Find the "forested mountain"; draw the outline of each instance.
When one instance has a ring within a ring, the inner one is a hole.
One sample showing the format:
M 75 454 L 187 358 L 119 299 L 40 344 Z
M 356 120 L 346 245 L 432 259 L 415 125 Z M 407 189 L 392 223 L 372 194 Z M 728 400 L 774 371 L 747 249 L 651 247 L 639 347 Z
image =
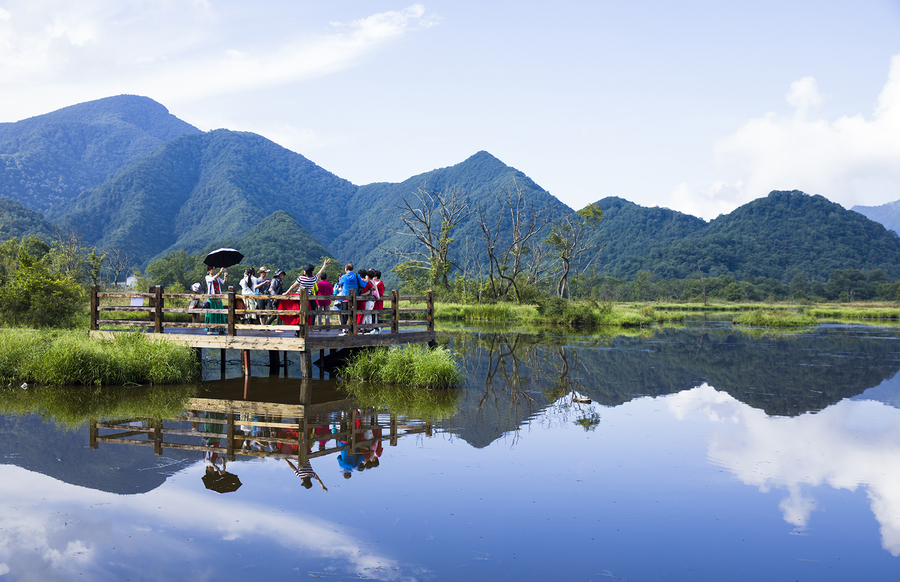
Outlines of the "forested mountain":
M 244 255 L 243 264 L 259 267 L 263 265 L 276 269 L 280 268 L 286 270 L 300 269 L 309 263 L 319 267 L 323 257 L 331 257 L 330 252 L 308 233 L 289 212 L 277 211 L 246 231 L 242 237 L 233 240 L 223 239 L 203 250 L 209 252 L 219 245 L 239 249 Z
M 417 244 L 412 237 L 395 233 L 402 230 L 399 218 L 404 198 L 416 205 L 415 192 L 420 188 L 430 191 L 445 192 L 455 188 L 473 212 L 482 207 L 487 218 L 491 223 L 503 214 L 497 196 L 504 197 L 507 190 L 516 196 L 519 189 L 528 208 L 558 216 L 573 213 L 571 209 L 535 183 L 522 172 L 508 166 L 487 152 L 481 151 L 456 165 L 435 170 L 412 177 L 401 183 L 379 183 L 362 186 L 348 205 L 350 220 L 336 232 L 337 236 L 328 245 L 338 256 L 347 257 L 363 265 L 369 265 L 384 270 L 385 265 L 391 266 L 405 259 L 395 255 L 386 255 L 384 248 L 406 253 L 417 249 Z M 475 212 L 461 222 L 451 234 L 455 241 L 451 247 L 450 259 L 460 262 L 464 259 L 468 238 L 470 258 L 479 265 L 487 265 L 486 251 L 479 223 L 479 213 Z M 504 228 L 509 229 L 508 217 L 504 222 Z M 441 226 L 437 220 L 434 224 L 438 230 Z
M 603 274 L 621 278 L 631 279 L 638 271 L 647 269 L 646 259 L 650 255 L 658 256 L 662 249 L 683 239 L 703 232 L 708 226 L 703 219 L 668 209 L 656 207 L 651 208 L 643 207 L 618 197 L 608 197 L 595 202 L 603 212 L 604 218 L 590 238 L 590 243 L 595 246 L 595 257 L 589 257 L 584 262 L 593 258 L 597 268 Z
M 858 212 L 870 219 L 881 224 L 886 228 L 900 234 L 900 200 L 892 202 L 878 206 L 854 206 L 851 210 Z
M 732 275 L 739 280 L 747 276 L 773 278 L 788 284 L 797 273 L 811 280 L 825 281 L 834 270 L 851 268 L 866 271 L 880 269 L 891 278 L 900 277 L 900 240 L 881 225 L 820 196 L 811 196 L 798 191 L 773 191 L 767 197 L 758 199 L 712 221 L 706 226 L 662 246 L 653 246 L 653 239 L 642 231 L 642 217 L 657 214 L 659 209 L 645 209 L 630 216 L 627 222 L 612 215 L 607 224 L 611 240 L 634 233 L 636 241 L 631 244 L 626 257 L 609 257 L 606 250 L 597 258 L 603 266 L 601 272 L 625 279 L 633 278 L 640 270 L 651 271 L 657 279 L 686 278 L 699 272 L 706 276 Z M 671 216 L 669 223 L 659 223 L 660 227 L 675 222 Z
M 0 197 L 0 240 L 5 240 L 14 237 L 36 236 L 49 243 L 52 239 L 54 234 L 54 228 L 52 224 L 44 219 L 43 215 L 27 208 L 12 199 Z
M 264 219 L 279 210 L 288 210 L 317 240 L 326 241 L 333 237 L 334 230 L 347 221 L 346 203 L 357 189 L 354 185 L 326 171 L 304 158 L 256 134 L 217 130 L 207 133 L 186 135 L 169 141 L 153 152 L 127 166 L 99 187 L 84 193 L 57 214 L 56 219 L 72 226 L 90 243 L 102 248 L 122 247 L 142 266 L 155 257 L 180 249 L 197 252 L 225 241 L 239 240 Z
M 73 198 L 86 189 L 99 185 L 122 166 L 159 147 L 163 143 L 186 133 L 199 133 L 198 129 L 170 114 L 165 107 L 149 98 L 130 95 L 121 95 L 71 106 L 46 114 L 13 123 L 0 123 L 0 195 L 17 201 L 33 210 L 45 212 Z

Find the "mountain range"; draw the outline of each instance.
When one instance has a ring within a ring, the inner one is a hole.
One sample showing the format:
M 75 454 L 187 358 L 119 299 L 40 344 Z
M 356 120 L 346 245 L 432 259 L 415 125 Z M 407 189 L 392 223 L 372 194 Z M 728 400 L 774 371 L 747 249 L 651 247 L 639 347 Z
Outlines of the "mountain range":
M 102 249 L 121 247 L 139 267 L 178 249 L 199 253 L 218 246 L 237 245 L 251 261 L 291 269 L 327 256 L 388 272 L 404 252 L 417 250 L 413 238 L 402 234 L 398 206 L 420 188 L 430 191 L 457 190 L 472 210 L 479 207 L 492 219 L 503 216 L 498 194 L 520 191 L 526 203 L 559 219 L 575 212 L 523 174 L 484 150 L 455 165 L 422 173 L 399 183 L 378 183 L 358 186 L 257 134 L 220 129 L 205 133 L 171 115 L 164 106 L 146 97 L 123 95 L 84 103 L 18 122 L 0 124 L 0 156 L 4 169 L 0 184 L 0 238 L 33 234 L 46 239 L 56 226 L 75 229 L 87 243 Z M 601 274 L 630 280 L 640 271 L 650 271 L 658 278 L 687 277 L 693 274 L 767 277 L 789 282 L 797 273 L 823 282 L 834 269 L 881 270 L 891 278 L 900 278 L 900 239 L 880 224 L 818 196 L 795 191 L 776 191 L 709 222 L 670 209 L 641 207 L 622 198 L 608 197 L 597 200 L 605 218 L 590 235 L 591 248 L 582 259 Z M 451 258 L 486 264 L 486 253 L 477 214 L 472 214 L 454 230 Z

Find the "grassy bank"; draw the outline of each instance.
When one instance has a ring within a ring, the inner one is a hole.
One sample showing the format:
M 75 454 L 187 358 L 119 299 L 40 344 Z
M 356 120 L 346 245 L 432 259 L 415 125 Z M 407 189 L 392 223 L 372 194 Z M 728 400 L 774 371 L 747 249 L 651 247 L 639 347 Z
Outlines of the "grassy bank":
M 199 376 L 199 367 L 190 348 L 170 342 L 154 341 L 143 333 L 123 333 L 110 340 L 91 338 L 83 331 L 31 331 L 5 330 L 0 333 L 0 383 L 13 384 L 24 382 L 51 385 L 117 385 L 140 384 L 172 384 L 193 381 Z
M 482 321 L 505 322 L 529 325 L 563 325 L 575 327 L 637 327 L 665 322 L 678 322 L 684 320 L 684 314 L 655 309 L 647 305 L 633 307 L 592 301 L 570 301 L 554 298 L 543 300 L 537 305 L 521 305 L 508 303 L 482 304 L 439 303 L 435 304 L 435 320 L 440 321 Z
M 349 381 L 341 384 L 341 389 L 356 400 L 361 407 L 372 407 L 383 410 L 389 410 L 393 413 L 411 418 L 439 420 L 450 417 L 456 414 L 461 391 L 452 389 L 417 389 L 407 386 L 377 384 L 355 381 Z
M 406 386 L 418 388 L 447 388 L 459 385 L 461 378 L 459 368 L 451 352 L 444 348 L 429 349 L 426 345 L 409 345 L 390 349 L 376 348 L 362 351 L 337 372 L 342 379 Z
M 733 319 L 733 323 L 743 325 L 762 327 L 786 328 L 815 326 L 819 323 L 816 318 L 805 314 L 784 310 L 762 309 L 742 313 Z
M 812 317 L 827 319 L 856 320 L 895 320 L 900 319 L 900 308 L 896 307 L 872 306 L 861 307 L 833 306 L 818 306 L 806 308 L 805 312 Z

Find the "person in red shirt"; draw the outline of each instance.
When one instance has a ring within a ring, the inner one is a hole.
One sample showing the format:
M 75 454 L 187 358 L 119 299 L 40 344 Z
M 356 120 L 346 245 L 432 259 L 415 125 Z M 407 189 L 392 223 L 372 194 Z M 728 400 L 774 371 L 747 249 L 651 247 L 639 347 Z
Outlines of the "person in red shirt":
M 383 301 L 385 290 L 385 286 L 381 279 L 381 271 L 377 270 L 374 270 L 374 276 L 372 279 L 375 284 L 380 299 L 375 302 L 374 309 L 377 310 L 383 310 Z M 376 326 L 375 329 L 375 333 L 380 333 L 380 328 L 378 325 L 381 319 L 381 314 L 374 314 L 373 321 Z

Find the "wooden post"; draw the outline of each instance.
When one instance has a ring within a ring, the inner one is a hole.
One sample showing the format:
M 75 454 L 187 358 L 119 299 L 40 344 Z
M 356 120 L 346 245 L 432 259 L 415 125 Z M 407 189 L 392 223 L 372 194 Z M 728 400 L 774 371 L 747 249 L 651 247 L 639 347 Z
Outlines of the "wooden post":
M 390 413 L 390 446 L 397 446 L 398 437 L 398 433 L 397 416 L 395 413 Z
M 251 373 L 250 350 L 242 350 L 242 364 L 243 372 L 245 377 L 250 377 Z
M 227 443 L 226 452 L 227 460 L 231 461 L 235 461 L 234 446 L 235 429 L 234 412 L 230 410 L 227 413 Z
M 149 320 L 153 325 L 154 332 L 156 327 L 156 315 L 155 306 L 156 286 L 150 286 L 148 290 L 149 294 L 148 303 L 148 307 L 154 308 L 148 312 L 148 316 Z
M 99 433 L 97 425 L 97 420 L 91 419 L 90 423 L 89 434 L 89 445 L 91 449 L 98 449 L 99 445 L 97 438 Z
M 320 348 L 319 353 L 320 358 L 319 359 L 320 364 L 319 369 L 319 379 L 324 379 L 325 369 L 325 350 Z
M 220 351 L 220 357 L 221 377 L 224 381 L 226 374 L 226 349 L 222 348 Z
M 312 370 L 311 353 L 309 350 L 299 351 L 299 355 L 301 366 L 301 379 L 306 380 L 310 379 L 312 375 Z
M 236 336 L 235 321 L 235 308 L 236 296 L 233 286 L 228 286 L 228 306 L 227 315 L 228 335 L 232 336 Z
M 269 376 L 277 376 L 279 373 L 280 362 L 279 359 L 279 350 L 269 350 Z
M 90 330 L 96 330 L 100 327 L 98 325 L 99 315 L 99 305 L 98 292 L 99 286 L 95 285 L 91 287 L 90 302 Z
M 164 286 L 159 285 L 155 287 L 155 322 L 154 333 L 163 333 L 163 311 L 164 303 L 163 296 Z
M 163 454 L 162 440 L 163 436 L 162 431 L 163 421 L 160 419 L 152 420 L 153 424 L 152 425 L 154 430 L 153 434 L 154 444 L 154 454 L 159 455 Z
M 391 321 L 391 333 L 395 334 L 399 333 L 399 290 L 392 290 L 391 293 L 392 308 Z
M 427 329 L 430 333 L 434 331 L 434 294 L 433 290 L 429 290 L 426 295 L 427 297 L 426 301 L 427 305 L 427 312 L 426 316 L 427 320 Z
M 300 288 L 300 306 L 299 333 L 299 337 L 307 338 L 309 331 L 308 322 L 309 307 L 308 302 L 308 290 L 304 288 Z
M 349 331 L 350 335 L 357 335 L 357 314 L 356 289 L 349 289 L 350 315 L 351 322 L 350 320 L 351 327 Z

